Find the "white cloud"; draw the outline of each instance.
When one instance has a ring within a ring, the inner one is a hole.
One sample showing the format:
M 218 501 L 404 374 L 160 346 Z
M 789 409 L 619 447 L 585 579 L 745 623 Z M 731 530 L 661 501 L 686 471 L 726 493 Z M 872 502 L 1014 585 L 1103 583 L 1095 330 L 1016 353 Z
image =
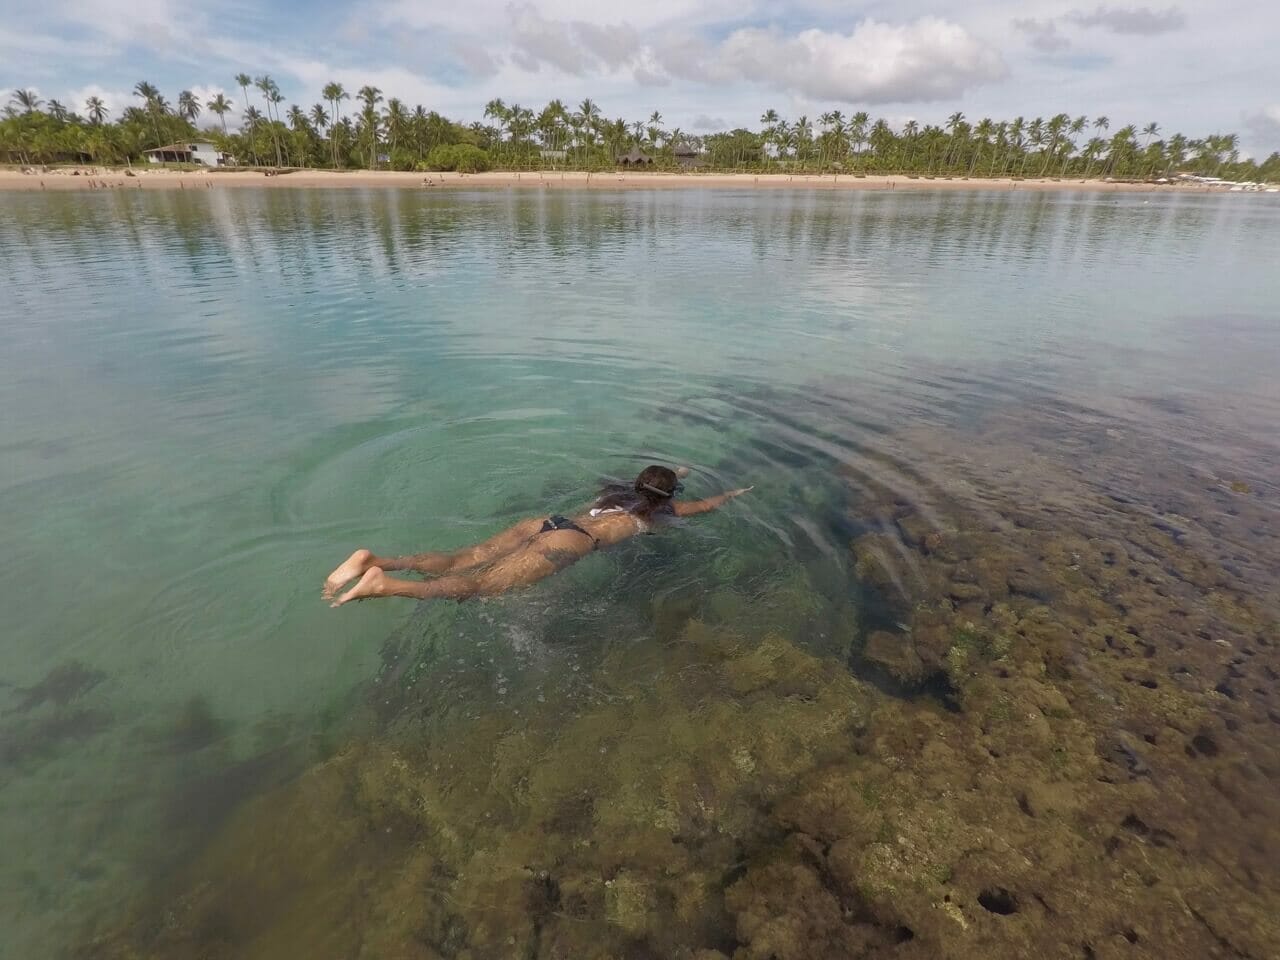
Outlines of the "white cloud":
M 139 103 L 128 90 L 109 90 L 97 84 L 89 84 L 65 92 L 63 96 L 58 98 L 71 110 L 87 118 L 85 103 L 90 97 L 96 96 L 102 100 L 111 120 L 118 120 L 125 108 Z
M 486 101 L 496 96 L 537 107 L 554 97 L 573 103 L 589 94 L 609 116 L 642 117 L 659 107 L 670 126 L 757 126 L 762 108 L 774 105 L 788 117 L 856 104 L 935 123 L 957 108 L 974 118 L 1084 111 L 1112 116 L 1114 124 L 1159 120 L 1163 128 L 1195 136 L 1243 123 L 1249 152 L 1266 154 L 1280 144 L 1269 108 L 1246 115 L 1231 105 L 1256 103 L 1257 91 L 1280 88 L 1280 63 L 1273 50 L 1280 14 L 1257 0 L 1009 0 L 979 0 L 943 9 L 936 0 L 906 0 L 858 8 L 886 11 L 877 22 L 859 22 L 844 0 L 660 0 L 625 7 L 591 0 L 502 0 L 471 0 L 466 5 L 403 0 L 354 0 L 335 17 L 303 16 L 277 0 L 220 0 L 215 7 L 192 7 L 177 0 L 0 0 L 0 105 L 14 87 L 36 87 L 81 112 L 86 95 L 104 96 L 115 115 L 133 101 L 128 92 L 142 78 L 158 84 L 172 104 L 184 86 L 206 96 L 225 83 L 239 114 L 242 98 L 232 79 L 238 70 L 275 76 L 287 100 L 307 107 L 330 79 L 353 91 L 364 84 L 463 121 L 478 119 Z M 1067 48 L 1076 56 L 1042 56 Z
M 1031 45 L 1042 52 L 1054 52 L 1070 47 L 1070 40 L 1059 31 L 1056 21 L 1049 19 L 1020 18 L 1012 21 L 1013 26 L 1018 30 L 1028 35 Z
M 208 109 L 208 104 L 220 93 L 233 104 L 233 108 L 224 116 L 228 130 L 238 128 L 241 118 L 241 111 L 237 101 L 242 102 L 239 90 L 233 90 L 217 85 L 197 84 L 189 88 L 201 105 L 202 111 L 195 121 L 198 128 L 210 127 L 221 128 L 222 120 L 214 113 Z
M 811 29 L 790 37 L 779 31 L 752 28 L 735 31 L 722 44 L 717 55 L 720 67 L 739 78 L 814 99 L 841 102 L 886 103 L 954 99 L 973 87 L 1003 79 L 1008 71 L 1000 53 L 955 24 L 931 16 L 909 24 L 893 25 L 867 19 L 848 34 Z
M 532 4 L 512 4 L 508 9 L 511 20 L 510 35 L 514 48 L 513 58 L 526 69 L 535 71 L 545 64 L 572 75 L 616 69 L 632 61 L 640 52 L 639 36 L 635 29 L 625 24 L 596 24 L 583 21 L 561 21 L 544 18 Z
M 175 0 L 61 0 L 59 6 L 64 17 L 68 22 L 89 25 L 100 35 L 120 46 L 131 46 L 153 53 L 171 56 L 185 52 L 188 57 L 196 59 L 190 42 L 206 28 L 205 16 L 199 9 L 180 4 Z
M 412 107 L 416 104 L 436 105 L 455 96 L 449 89 L 403 67 L 382 67 L 370 69 L 355 67 L 336 67 L 317 60 L 290 57 L 286 55 L 277 57 L 272 68 L 296 78 L 309 95 L 302 101 L 319 99 L 321 88 L 331 81 L 341 83 L 352 98 L 360 87 L 370 85 L 382 91 L 384 97 L 397 97 Z M 345 114 L 351 107 L 348 101 L 340 109 Z
M 1152 35 L 1179 30 L 1186 25 L 1186 15 L 1175 6 L 1162 10 L 1153 10 L 1146 7 L 1124 8 L 1101 5 L 1091 12 L 1073 11 L 1063 18 L 1085 28 L 1096 27 L 1120 34 Z
M 1280 103 L 1267 106 L 1245 118 L 1246 126 L 1251 136 L 1251 142 L 1257 145 L 1259 153 L 1264 156 L 1280 149 Z
M 600 3 L 595 0 L 537 0 L 536 9 L 539 18 L 554 23 L 610 27 L 623 20 L 634 30 L 644 32 L 679 24 L 687 26 L 710 25 L 737 19 L 753 13 L 751 0 L 745 3 L 740 0 L 654 0 L 621 8 L 617 5 Z M 424 3 L 419 0 L 366 0 L 366 7 L 357 14 L 385 26 L 407 27 L 418 30 L 462 34 L 481 32 L 491 37 L 498 26 L 513 20 L 513 11 L 529 6 L 528 0 L 473 0 L 468 4 Z
M 477 41 L 469 39 L 457 39 L 449 44 L 450 51 L 459 63 L 473 78 L 486 78 L 494 76 L 499 71 L 500 59 Z
M 779 29 L 745 28 L 734 31 L 716 46 L 686 31 L 645 38 L 626 24 L 601 25 L 547 19 L 530 4 L 509 7 L 514 64 L 533 73 L 545 65 L 572 76 L 606 73 L 628 66 L 635 82 L 645 86 L 666 85 L 672 78 L 721 85 L 745 81 L 802 97 L 847 102 L 901 102 L 953 98 L 971 87 L 1002 78 L 1007 70 L 998 52 L 957 25 L 931 16 L 901 26 L 865 20 L 848 33 L 812 29 L 789 35 Z

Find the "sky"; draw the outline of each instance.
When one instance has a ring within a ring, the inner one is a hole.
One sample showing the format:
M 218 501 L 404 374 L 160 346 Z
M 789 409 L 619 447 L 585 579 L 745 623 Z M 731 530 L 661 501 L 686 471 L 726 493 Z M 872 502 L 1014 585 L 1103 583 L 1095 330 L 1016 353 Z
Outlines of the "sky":
M 1110 117 L 1112 133 L 1125 123 L 1159 123 L 1161 135 L 1237 132 L 1243 155 L 1261 158 L 1280 147 L 1280 4 L 1258 0 L 1186 0 L 1172 5 L 1035 0 L 1013 3 L 982 0 L 948 4 L 917 0 L 656 0 L 615 5 L 594 0 L 340 0 L 211 0 L 201 4 L 165 0 L 0 0 L 0 92 L 25 87 L 80 111 L 87 96 L 100 95 L 114 115 L 133 101 L 130 90 L 141 79 L 156 84 L 172 103 L 183 88 L 206 100 L 219 91 L 242 105 L 236 73 L 271 74 L 289 103 L 315 104 L 325 83 L 335 79 L 352 92 L 364 84 L 464 122 L 480 119 L 486 102 L 495 97 L 537 110 L 557 96 L 571 106 L 590 96 L 608 118 L 642 119 L 659 110 L 664 127 L 699 133 L 741 125 L 756 129 L 766 108 L 789 118 L 862 110 L 895 124 L 940 122 L 958 109 L 972 121 L 1066 114 Z

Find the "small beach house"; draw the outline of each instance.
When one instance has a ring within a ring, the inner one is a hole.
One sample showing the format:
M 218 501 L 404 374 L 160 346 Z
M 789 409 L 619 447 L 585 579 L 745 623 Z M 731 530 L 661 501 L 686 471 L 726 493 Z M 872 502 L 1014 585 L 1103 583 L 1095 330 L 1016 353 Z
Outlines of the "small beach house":
M 641 152 L 637 147 L 633 147 L 628 153 L 618 158 L 616 162 L 619 166 L 626 167 L 646 167 L 653 165 L 653 158 L 649 155 Z
M 705 161 L 696 148 L 687 141 L 682 141 L 673 148 L 673 155 L 676 162 L 681 169 L 690 170 L 702 167 Z
M 230 154 L 222 153 L 212 142 L 195 140 L 178 142 L 144 151 L 145 156 L 150 163 L 194 163 L 213 167 L 217 166 L 232 165 L 234 161 Z

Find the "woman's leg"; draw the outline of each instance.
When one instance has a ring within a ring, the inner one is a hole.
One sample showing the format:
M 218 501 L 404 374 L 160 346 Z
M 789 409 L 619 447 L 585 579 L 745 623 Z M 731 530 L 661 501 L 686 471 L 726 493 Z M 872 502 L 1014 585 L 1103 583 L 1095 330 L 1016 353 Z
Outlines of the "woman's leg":
M 384 570 L 413 570 L 421 573 L 437 575 L 467 569 L 494 561 L 516 549 L 538 533 L 544 521 L 540 518 L 529 518 L 477 545 L 450 553 L 434 552 L 398 557 L 380 557 L 365 549 L 357 550 L 328 576 L 321 594 L 326 599 L 331 599 L 342 586 L 375 567 Z
M 421 599 L 443 598 L 464 599 L 478 593 L 479 583 L 475 578 L 459 575 L 451 575 L 425 581 L 399 579 L 389 576 L 381 569 L 375 566 L 368 569 L 354 586 L 340 597 L 332 601 L 331 606 L 336 608 L 350 601 L 381 597 L 397 596 Z
M 500 594 L 517 587 L 531 585 L 575 562 L 593 551 L 595 546 L 591 539 L 576 531 L 562 530 L 542 534 L 536 541 L 497 560 L 488 569 L 476 574 L 453 574 L 426 581 L 413 581 L 390 577 L 379 567 L 369 567 L 357 584 L 330 605 L 337 607 L 353 600 L 393 596 L 427 599 L 443 598 L 464 599 L 474 596 L 490 596 Z

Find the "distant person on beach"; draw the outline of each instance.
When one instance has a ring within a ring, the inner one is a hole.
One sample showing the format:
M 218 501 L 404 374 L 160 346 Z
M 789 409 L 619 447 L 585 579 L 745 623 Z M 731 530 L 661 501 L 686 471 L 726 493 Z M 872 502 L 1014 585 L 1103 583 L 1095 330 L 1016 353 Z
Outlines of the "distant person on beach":
M 614 545 L 639 534 L 650 533 L 667 517 L 685 517 L 708 512 L 753 488 L 734 489 L 702 500 L 682 501 L 674 499 L 680 489 L 679 478 L 689 475 L 688 468 L 671 469 L 653 464 L 642 471 L 630 488 L 620 485 L 606 487 L 591 506 L 572 518 L 557 515 L 527 519 L 482 543 L 451 553 L 429 553 L 393 558 L 376 556 L 367 549 L 358 550 L 328 576 L 321 595 L 335 608 L 353 600 L 395 596 L 423 599 L 446 598 L 461 600 L 476 596 L 492 596 L 540 581 L 593 552 Z M 398 579 L 387 575 L 387 570 L 413 570 L 433 577 L 424 581 Z M 355 585 L 339 596 L 341 588 L 358 578 Z

